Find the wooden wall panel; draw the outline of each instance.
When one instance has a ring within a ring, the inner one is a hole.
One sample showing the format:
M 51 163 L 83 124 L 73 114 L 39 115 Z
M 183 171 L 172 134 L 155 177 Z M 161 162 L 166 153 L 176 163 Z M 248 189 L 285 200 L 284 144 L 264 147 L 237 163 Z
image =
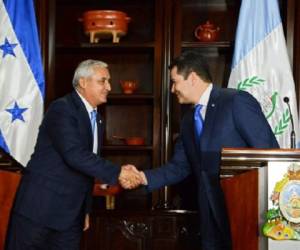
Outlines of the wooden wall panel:
M 0 249 L 4 249 L 4 243 L 6 235 L 8 224 L 12 206 L 13 206 L 13 202 L 15 195 L 17 189 L 21 178 L 21 174 L 13 172 L 3 171 L 0 170 Z
M 258 237 L 259 233 L 258 222 L 258 174 L 257 170 L 252 170 L 254 171 L 249 171 L 243 174 L 237 175 L 231 178 L 227 178 L 222 180 L 222 185 L 225 195 L 230 221 L 233 245 L 233 250 L 253 250 L 258 249 Z

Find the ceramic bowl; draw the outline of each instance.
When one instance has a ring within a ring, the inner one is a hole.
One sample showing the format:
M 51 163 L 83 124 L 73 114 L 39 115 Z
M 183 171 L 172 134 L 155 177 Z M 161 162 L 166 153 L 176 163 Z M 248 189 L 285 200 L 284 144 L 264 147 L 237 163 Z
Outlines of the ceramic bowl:
M 83 13 L 83 17 L 78 20 L 83 22 L 84 32 L 90 36 L 90 43 L 96 43 L 102 38 L 108 38 L 113 37 L 113 42 L 118 43 L 121 36 L 127 35 L 128 25 L 130 19 L 125 12 L 113 10 L 91 10 Z
M 138 82 L 135 80 L 121 80 L 120 82 L 122 90 L 124 94 L 132 94 L 137 90 L 138 86 Z

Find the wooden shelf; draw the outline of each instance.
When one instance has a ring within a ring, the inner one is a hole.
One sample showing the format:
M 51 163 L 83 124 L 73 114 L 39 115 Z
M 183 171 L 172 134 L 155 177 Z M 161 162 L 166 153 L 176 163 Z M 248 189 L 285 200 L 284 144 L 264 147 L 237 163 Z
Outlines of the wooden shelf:
M 73 6 L 85 6 L 97 8 L 98 7 L 99 9 L 99 0 L 75 0 L 77 1 L 71 0 L 59 0 L 58 3 L 59 5 L 63 5 L 67 4 Z M 103 5 L 109 9 L 113 8 L 111 6 L 111 5 L 115 5 L 123 7 L 124 3 L 124 1 L 122 0 L 110 0 L 108 1 L 100 1 L 102 5 Z M 126 3 L 127 6 L 140 6 L 141 2 L 140 0 L 127 0 Z M 145 0 L 147 1 L 143 1 L 143 4 L 147 6 L 147 5 L 151 4 L 151 0 Z
M 152 104 L 154 99 L 154 96 L 151 94 L 132 94 L 128 95 L 124 94 L 111 94 L 108 96 L 108 100 L 110 104 L 124 104 L 125 101 L 126 103 L 127 104 Z
M 233 46 L 233 42 L 228 41 L 224 41 L 208 42 L 194 41 L 196 42 L 182 42 L 182 47 L 185 48 L 232 48 Z
M 103 150 L 108 151 L 152 151 L 154 147 L 146 145 L 140 146 L 123 145 L 104 145 L 103 148 Z
M 101 41 L 98 43 L 87 43 L 89 42 L 84 43 L 64 44 L 57 44 L 56 47 L 57 50 L 61 50 L 70 49 L 70 50 L 77 49 L 104 49 L 102 48 L 111 49 L 135 49 L 133 50 L 140 49 L 153 49 L 154 47 L 154 42 L 138 42 L 134 43 L 130 42 L 123 42 L 121 41 L 118 43 L 107 42 L 110 40 L 103 40 L 105 41 Z
M 112 93 L 114 94 L 109 94 L 108 99 L 114 99 L 118 100 L 119 99 L 123 100 L 126 99 L 124 100 L 133 99 L 141 99 L 150 100 L 154 99 L 154 96 L 151 94 L 141 94 L 143 93 L 139 94 L 116 94 Z

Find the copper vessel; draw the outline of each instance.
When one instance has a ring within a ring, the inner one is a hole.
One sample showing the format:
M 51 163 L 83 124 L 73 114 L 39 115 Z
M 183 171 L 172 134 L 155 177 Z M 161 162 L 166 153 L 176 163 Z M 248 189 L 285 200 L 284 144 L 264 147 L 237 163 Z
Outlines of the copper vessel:
M 84 31 L 90 38 L 90 43 L 98 43 L 100 38 L 113 38 L 113 43 L 119 43 L 120 37 L 121 37 L 127 34 L 128 26 L 130 19 L 125 12 L 113 10 L 90 10 L 92 11 L 87 11 L 83 13 L 83 17 L 78 20 L 83 22 Z
M 204 42 L 212 42 L 217 40 L 219 35 L 220 28 L 215 26 L 214 24 L 209 21 L 205 21 L 207 22 L 198 26 L 197 26 L 194 32 L 195 37 L 201 41 Z
M 141 145 L 145 145 L 145 138 L 143 137 L 136 136 L 128 137 L 124 137 L 113 135 L 112 137 L 113 139 L 117 139 L 122 141 L 127 145 L 137 146 Z
M 120 80 L 120 84 L 123 92 L 125 94 L 132 94 L 137 90 L 138 86 L 138 82 L 135 80 Z

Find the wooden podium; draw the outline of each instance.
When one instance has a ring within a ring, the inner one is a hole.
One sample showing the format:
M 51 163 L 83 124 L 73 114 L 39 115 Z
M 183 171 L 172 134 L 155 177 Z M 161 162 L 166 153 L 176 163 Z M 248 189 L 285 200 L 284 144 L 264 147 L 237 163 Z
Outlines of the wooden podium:
M 261 229 L 264 222 L 264 214 L 267 210 L 268 195 L 267 190 L 268 181 L 267 174 L 267 167 L 270 162 L 278 161 L 279 162 L 300 162 L 300 150 L 284 149 L 260 149 L 238 148 L 223 148 L 221 158 L 221 181 L 225 196 L 230 220 L 233 244 L 233 250 L 261 250 L 268 249 L 268 243 L 267 238 L 262 235 Z

